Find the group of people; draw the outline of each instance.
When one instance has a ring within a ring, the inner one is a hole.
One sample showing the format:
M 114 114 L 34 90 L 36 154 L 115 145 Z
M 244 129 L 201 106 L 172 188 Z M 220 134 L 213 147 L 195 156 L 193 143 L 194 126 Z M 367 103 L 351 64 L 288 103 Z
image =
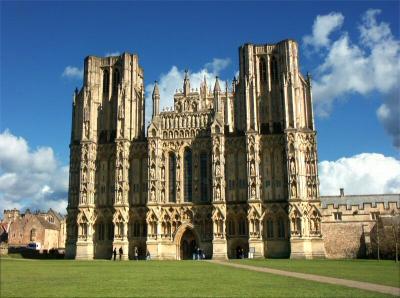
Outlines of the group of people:
M 139 254 L 138 247 L 135 247 L 134 250 L 134 260 L 139 260 Z M 116 261 L 117 253 L 117 248 L 115 247 L 114 246 L 112 259 L 115 261 Z M 119 251 L 119 260 L 122 260 L 123 250 L 122 246 L 121 248 L 120 246 L 118 253 Z M 146 254 L 146 260 L 151 260 L 150 253 L 147 249 Z
M 195 249 L 193 253 L 193 260 L 200 260 L 205 259 L 205 254 L 203 250 L 202 251 L 199 247 Z
M 113 259 L 115 262 L 117 254 L 117 250 L 115 246 L 114 248 L 113 253 Z M 119 257 L 120 261 L 122 259 L 123 251 L 122 247 L 120 247 L 119 250 Z

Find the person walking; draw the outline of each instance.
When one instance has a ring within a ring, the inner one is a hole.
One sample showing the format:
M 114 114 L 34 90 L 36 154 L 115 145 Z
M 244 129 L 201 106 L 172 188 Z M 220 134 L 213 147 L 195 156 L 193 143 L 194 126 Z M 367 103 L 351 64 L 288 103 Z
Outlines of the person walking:
M 147 249 L 146 254 L 146 260 L 150 260 L 150 253 Z
M 113 259 L 115 262 L 116 258 L 117 252 L 115 247 L 114 249 L 113 252 Z
M 138 258 L 138 249 L 135 245 L 134 252 L 134 258 L 137 262 Z
M 123 251 L 122 247 L 120 247 L 119 252 L 119 260 L 122 260 L 122 257 Z

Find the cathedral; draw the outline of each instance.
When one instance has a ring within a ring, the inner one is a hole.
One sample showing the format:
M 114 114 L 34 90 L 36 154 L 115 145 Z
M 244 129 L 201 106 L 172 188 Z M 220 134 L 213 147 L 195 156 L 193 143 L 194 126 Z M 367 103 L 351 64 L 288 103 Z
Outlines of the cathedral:
M 133 259 L 137 250 L 140 258 L 149 253 L 152 259 L 191 259 L 194 251 L 201 249 L 207 258 L 218 259 L 236 258 L 246 255 L 257 257 L 325 258 L 324 242 L 321 231 L 321 208 L 317 164 L 317 148 L 310 77 L 300 74 L 298 56 L 298 44 L 292 40 L 285 40 L 275 44 L 244 44 L 239 49 L 239 77 L 223 87 L 217 76 L 213 87 L 204 79 L 197 90 L 190 85 L 190 74 L 186 72 L 182 87 L 174 96 L 174 106 L 160 111 L 160 93 L 156 82 L 152 95 L 152 119 L 145 129 L 144 73 L 135 54 L 124 53 L 119 56 L 103 57 L 90 56 L 85 59 L 83 88 L 74 92 L 70 149 L 70 169 L 67 226 L 66 257 L 78 259 L 111 258 L 113 249 L 123 249 L 122 259 Z

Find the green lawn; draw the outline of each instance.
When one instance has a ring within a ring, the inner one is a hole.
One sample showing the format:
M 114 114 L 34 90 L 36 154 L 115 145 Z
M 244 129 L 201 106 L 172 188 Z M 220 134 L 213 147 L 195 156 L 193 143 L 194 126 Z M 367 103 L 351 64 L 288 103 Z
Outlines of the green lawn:
M 386 297 L 377 293 L 297 279 L 233 268 L 201 261 L 130 261 L 124 262 L 102 261 L 32 260 L 5 258 L 0 258 L 1 277 L 0 292 L 0 297 L 55 297 L 101 297 L 132 296 L 169 296 L 192 297 L 206 296 L 253 297 L 305 297 Z
M 244 260 L 232 260 L 236 262 L 249 265 L 267 267 L 276 269 L 321 275 L 340 278 L 362 281 L 391 286 L 400 287 L 400 266 L 398 262 L 397 265 L 394 261 L 384 260 L 379 261 L 375 260 L 300 260 L 278 259 L 255 259 L 251 260 L 248 259 Z

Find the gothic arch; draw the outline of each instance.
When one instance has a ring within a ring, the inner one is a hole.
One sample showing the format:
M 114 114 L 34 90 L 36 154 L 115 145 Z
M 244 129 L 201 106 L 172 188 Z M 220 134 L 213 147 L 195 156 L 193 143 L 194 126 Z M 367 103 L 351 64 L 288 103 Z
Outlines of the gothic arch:
M 194 235 L 197 246 L 201 245 L 200 244 L 201 238 L 197 231 L 192 223 L 185 223 L 187 224 L 182 224 L 177 230 L 174 236 L 174 242 L 176 246 L 176 253 L 177 259 L 181 259 L 181 244 L 182 238 L 184 235 L 186 231 L 191 231 Z

